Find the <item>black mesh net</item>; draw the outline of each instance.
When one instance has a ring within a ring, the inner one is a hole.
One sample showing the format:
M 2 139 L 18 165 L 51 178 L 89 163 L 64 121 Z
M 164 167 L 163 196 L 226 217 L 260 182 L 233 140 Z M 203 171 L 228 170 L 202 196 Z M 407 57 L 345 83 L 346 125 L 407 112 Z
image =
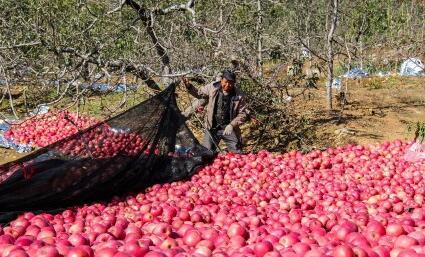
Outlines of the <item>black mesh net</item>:
M 139 191 L 155 183 L 164 183 L 189 178 L 200 166 L 213 159 L 213 153 L 201 146 L 186 125 L 176 103 L 174 83 L 162 92 L 125 112 L 117 116 L 88 128 L 74 135 L 39 150 L 21 159 L 0 166 L 0 222 L 7 220 L 24 211 L 49 211 L 90 201 L 106 199 L 114 195 L 118 195 L 128 192 Z

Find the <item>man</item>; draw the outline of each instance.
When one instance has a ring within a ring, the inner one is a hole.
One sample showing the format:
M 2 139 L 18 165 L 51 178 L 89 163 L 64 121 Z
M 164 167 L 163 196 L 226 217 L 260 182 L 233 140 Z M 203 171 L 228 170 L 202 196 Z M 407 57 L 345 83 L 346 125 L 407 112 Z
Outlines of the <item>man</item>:
M 182 81 L 190 94 L 199 100 L 197 101 L 182 114 L 188 118 L 198 107 L 207 105 L 205 121 L 205 133 L 202 145 L 214 152 L 222 138 L 226 144 L 228 151 L 241 153 L 241 147 L 242 143 L 241 137 L 240 126 L 247 120 L 248 112 L 246 107 L 244 95 L 235 87 L 236 79 L 236 75 L 230 71 L 223 71 L 222 75 L 220 80 L 211 83 L 197 90 L 185 77 Z

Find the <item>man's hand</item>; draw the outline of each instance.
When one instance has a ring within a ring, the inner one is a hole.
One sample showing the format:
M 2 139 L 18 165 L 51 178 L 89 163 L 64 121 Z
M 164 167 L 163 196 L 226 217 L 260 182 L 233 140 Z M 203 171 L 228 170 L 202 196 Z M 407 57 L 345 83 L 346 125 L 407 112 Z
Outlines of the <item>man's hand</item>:
M 204 111 L 204 106 L 199 106 L 196 110 L 197 113 L 203 113 Z
M 185 77 L 182 77 L 181 82 L 182 80 L 183 85 L 187 88 L 190 84 L 189 80 Z
M 185 111 L 186 112 L 182 112 L 182 116 L 185 121 L 189 119 L 190 118 L 190 114 L 189 113 Z
M 232 134 L 233 130 L 233 126 L 230 124 L 226 126 L 224 130 L 223 135 L 228 135 Z
M 252 121 L 254 125 L 260 125 L 261 123 L 259 120 L 254 117 L 252 117 L 251 120 Z

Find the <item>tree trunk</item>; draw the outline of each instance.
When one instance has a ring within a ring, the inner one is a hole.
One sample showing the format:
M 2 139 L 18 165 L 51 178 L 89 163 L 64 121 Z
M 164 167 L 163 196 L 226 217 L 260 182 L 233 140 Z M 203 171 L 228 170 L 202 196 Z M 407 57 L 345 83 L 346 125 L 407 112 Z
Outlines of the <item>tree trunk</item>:
M 360 38 L 360 43 L 359 41 L 360 49 L 360 69 L 364 70 L 363 69 L 363 62 L 364 64 L 363 57 L 363 50 L 364 50 L 362 38 Z
M 337 25 L 338 15 L 338 8 L 339 0 L 331 0 L 331 9 L 330 26 L 327 38 L 328 54 L 327 53 L 328 61 L 328 78 L 327 93 L 328 109 L 332 111 L 332 87 L 334 76 L 333 71 L 334 73 L 334 69 L 333 65 L 334 63 L 333 42 L 333 38 L 335 30 Z
M 219 17 L 220 25 L 224 24 L 223 23 L 223 10 L 224 4 L 223 0 L 220 0 Z M 217 52 L 218 50 L 219 52 L 222 46 L 222 39 L 221 34 L 218 38 Z
M 170 62 L 170 58 L 166 48 L 162 45 L 159 39 L 156 34 L 154 26 L 154 17 L 153 13 L 144 7 L 132 0 L 128 0 L 125 2 L 137 12 L 145 27 L 147 33 L 156 51 L 158 56 L 161 61 L 162 67 L 161 75 L 167 75 L 172 73 L 171 63 Z M 165 76 L 162 80 L 163 84 L 168 84 L 171 80 Z
M 262 13 L 262 9 L 261 0 L 257 0 L 257 24 L 256 28 L 257 36 L 257 71 L 258 77 L 262 77 L 263 75 L 263 69 L 262 50 L 262 18 L 263 20 Z

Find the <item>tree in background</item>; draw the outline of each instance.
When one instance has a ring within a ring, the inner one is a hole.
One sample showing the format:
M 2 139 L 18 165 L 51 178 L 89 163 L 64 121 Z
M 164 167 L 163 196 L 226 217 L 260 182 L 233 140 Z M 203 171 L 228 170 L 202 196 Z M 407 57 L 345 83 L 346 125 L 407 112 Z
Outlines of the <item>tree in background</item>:
M 137 83 L 147 85 L 146 90 L 153 94 L 171 80 L 186 76 L 212 81 L 223 68 L 234 68 L 239 74 L 241 85 L 250 96 L 250 104 L 262 130 L 277 130 L 276 134 L 287 134 L 290 126 L 280 129 L 288 120 L 289 115 L 284 103 L 288 96 L 295 97 L 314 87 L 317 80 L 314 75 L 302 72 L 304 66 L 317 66 L 319 70 L 327 67 L 327 79 L 330 86 L 334 76 L 341 72 L 335 68 L 347 70 L 355 66 L 395 69 L 404 57 L 423 55 L 425 26 L 423 22 L 425 7 L 422 1 L 368 0 L 339 1 L 333 0 L 302 0 L 298 1 L 280 0 L 206 0 L 202 1 L 188 0 L 109 0 L 103 1 L 81 0 L 24 0 L 20 1 L 0 0 L 0 79 L 4 85 L 2 101 L 7 99 L 12 108 L 11 85 L 24 85 L 28 88 L 41 86 L 36 92 L 44 98 L 27 96 L 33 105 L 44 103 L 55 104 L 66 98 L 72 98 L 72 104 L 77 105 L 91 94 L 89 89 L 81 87 L 82 83 L 126 81 L 135 78 Z M 284 144 L 290 139 L 284 138 L 277 144 Z M 270 121 L 270 116 L 284 118 Z M 379 55 L 374 54 L 377 50 L 386 52 Z M 332 102 L 329 91 L 329 108 Z M 124 92 L 123 103 L 127 99 Z

